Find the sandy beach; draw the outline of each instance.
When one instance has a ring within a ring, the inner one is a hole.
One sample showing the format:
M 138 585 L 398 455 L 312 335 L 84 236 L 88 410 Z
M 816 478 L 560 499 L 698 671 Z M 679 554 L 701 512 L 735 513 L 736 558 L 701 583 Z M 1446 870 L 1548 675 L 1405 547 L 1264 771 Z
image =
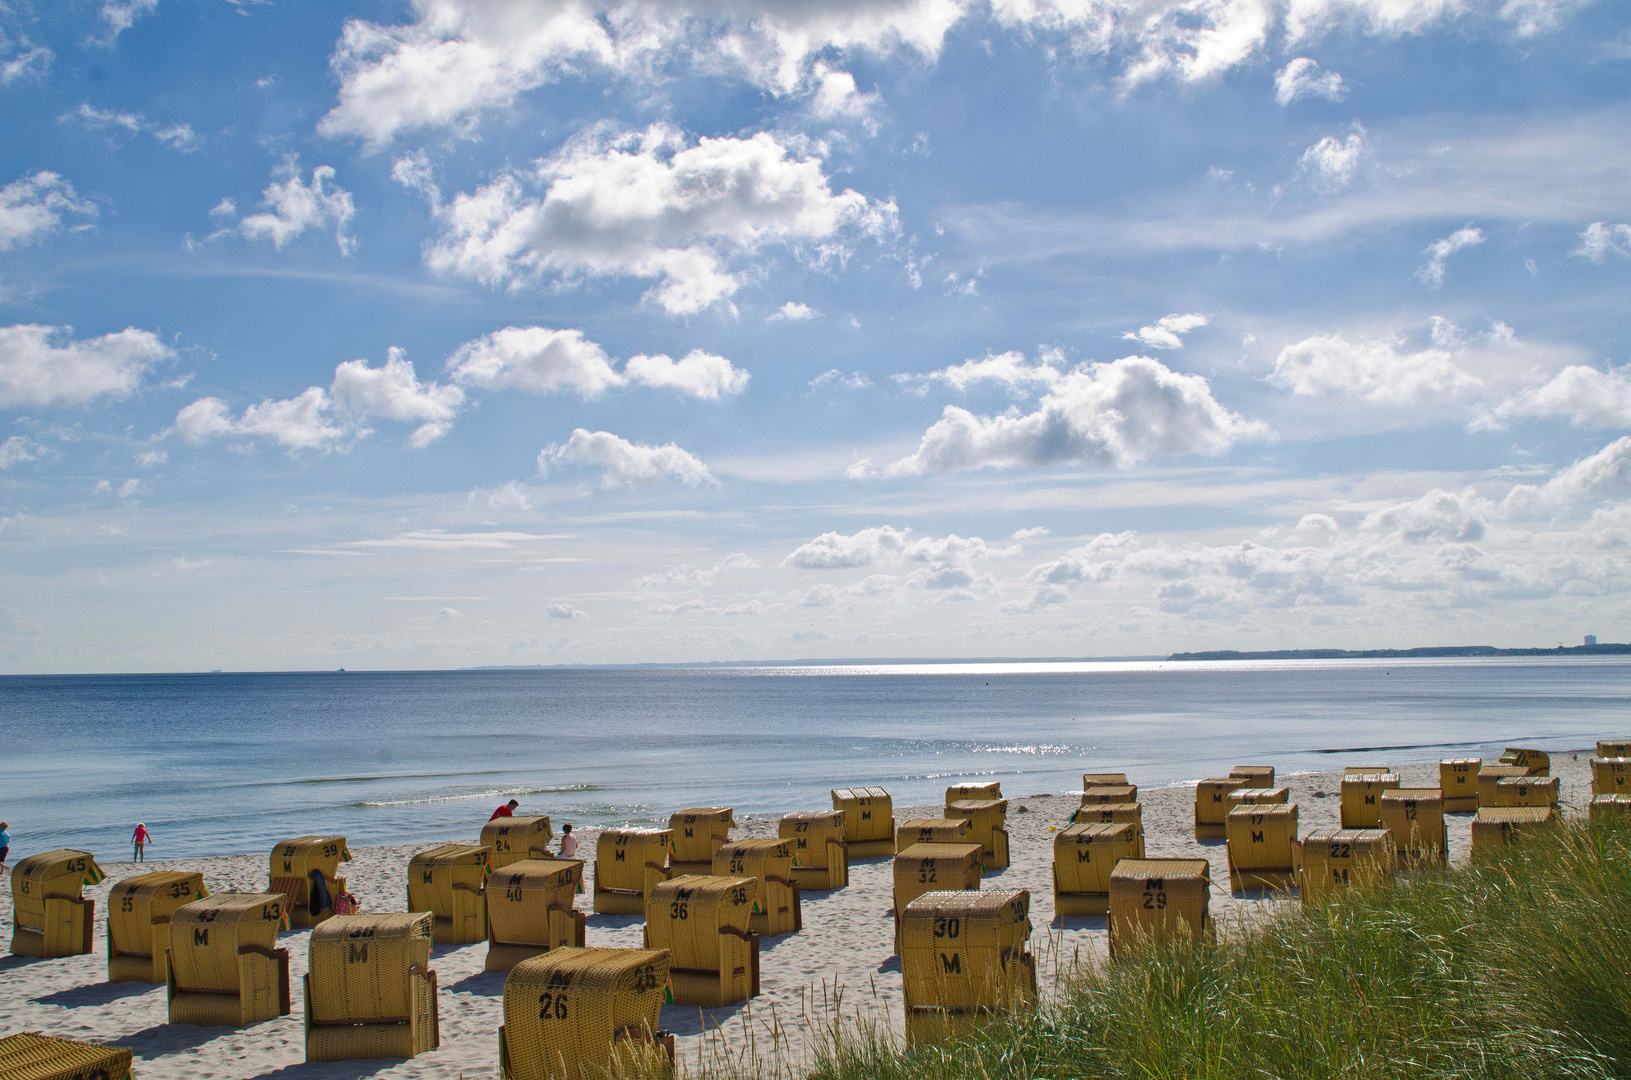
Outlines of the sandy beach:
M 130 1046 L 142 1079 L 205 1078 L 497 1077 L 497 1029 L 505 974 L 483 972 L 486 944 L 436 948 L 433 963 L 440 980 L 441 1048 L 411 1061 L 304 1062 L 299 979 L 306 967 L 309 930 L 284 933 L 279 943 L 290 950 L 295 1003 L 290 1016 L 240 1029 L 168 1026 L 164 988 L 140 983 L 106 984 L 104 913 L 110 888 L 135 873 L 165 869 L 200 869 L 211 891 L 262 890 L 267 884 L 267 856 L 244 855 L 136 865 L 96 852 L 108 878 L 88 892 L 98 903 L 95 947 L 89 955 L 53 960 L 0 957 L 0 1035 L 26 1030 Z M 764 940 L 761 995 L 749 1005 L 708 1010 L 666 1005 L 661 1023 L 678 1035 L 682 1063 L 694 1066 L 706 1056 L 727 1053 L 795 1063 L 809 1053 L 811 1030 L 831 1023 L 835 1006 L 847 1017 L 901 1027 L 901 988 L 898 962 L 892 954 L 891 861 L 884 857 L 852 865 L 850 884 L 840 891 L 804 893 L 803 931 Z M 1062 968 L 1104 956 L 1104 918 L 1055 918 L 1051 893 L 1052 828 L 1064 826 L 1078 797 L 1008 790 L 1012 866 L 985 876 L 984 889 L 1029 889 L 1035 930 L 1032 942 L 1044 993 Z M 1257 895 L 1229 896 L 1224 843 L 1193 840 L 1193 788 L 1182 786 L 1140 791 L 1149 855 L 1209 858 L 1215 890 L 1212 910 L 1223 932 L 1286 902 Z M 354 861 L 343 870 L 365 913 L 404 910 L 408 859 L 424 845 L 353 848 Z M 1300 834 L 1338 824 L 1338 772 L 1281 777 L 1299 808 Z M 1578 811 L 1589 801 L 1588 751 L 1551 757 L 1566 808 Z M 588 944 L 633 947 L 641 942 L 642 919 L 632 916 L 589 916 Z M 1451 860 L 1468 858 L 1470 814 L 1449 817 Z M 1437 764 L 1398 767 L 1405 786 L 1437 787 Z M 741 818 L 733 836 L 774 836 L 776 817 Z M 0 932 L 11 939 L 10 887 L 0 892 Z M 940 807 L 896 807 L 895 819 L 940 816 Z M 583 828 L 580 851 L 592 856 L 597 831 Z M 1387 755 L 1357 753 L 1349 764 L 1369 764 Z

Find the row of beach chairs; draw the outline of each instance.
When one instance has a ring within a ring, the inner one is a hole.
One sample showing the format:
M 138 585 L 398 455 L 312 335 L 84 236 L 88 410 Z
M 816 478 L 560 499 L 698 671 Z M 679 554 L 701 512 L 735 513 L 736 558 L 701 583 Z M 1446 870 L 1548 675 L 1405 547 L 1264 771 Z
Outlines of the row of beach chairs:
M 332 900 L 346 890 L 339 867 L 351 858 L 344 837 L 301 837 L 272 850 L 268 892 L 209 894 L 199 873 L 160 871 L 119 882 L 109 895 L 108 980 L 166 983 L 171 1023 L 248 1025 L 292 1011 L 288 950 L 276 946 L 279 930 L 313 926 L 303 998 L 308 1061 L 415 1056 L 440 1044 L 432 945 L 488 941 L 487 969 L 507 971 L 499 1052 L 504 1077 L 570 1080 L 672 1060 L 673 1044 L 656 1026 L 664 1000 L 707 1007 L 742 1002 L 759 992 L 759 938 L 801 929 L 800 891 L 845 887 L 850 859 L 893 855 L 895 947 L 901 958 L 908 1036 L 913 1043 L 938 1040 L 1036 1001 L 1028 891 L 982 888 L 984 874 L 1008 865 L 1006 803 L 996 782 L 948 788 L 943 818 L 894 822 L 889 794 L 880 788 L 835 789 L 832 810 L 788 814 L 774 839 L 733 840 L 730 808 L 696 808 L 675 813 L 667 830 L 607 830 L 597 842 L 593 907 L 646 917 L 644 949 L 585 948 L 583 861 L 551 858 L 548 817 L 517 817 L 488 823 L 478 845 L 444 845 L 416 854 L 409 864 L 408 913 L 334 916 Z M 1474 811 L 1474 850 L 1510 842 L 1557 817 L 1558 786 L 1543 752 L 1512 749 L 1491 765 L 1469 758 L 1442 762 L 1440 788 L 1408 789 L 1384 766 L 1351 767 L 1341 781 L 1341 827 L 1297 837 L 1297 809 L 1268 766 L 1245 766 L 1196 786 L 1195 836 L 1226 840 L 1232 888 L 1300 889 L 1304 905 L 1325 903 L 1415 862 L 1446 858 L 1444 813 Z M 1054 908 L 1060 916 L 1107 915 L 1112 957 L 1150 940 L 1211 938 L 1209 861 L 1147 858 L 1137 790 L 1121 773 L 1084 775 L 1082 804 L 1055 839 Z M 105 877 L 89 852 L 57 851 L 21 860 L 14 871 L 15 954 L 48 957 L 89 952 L 95 907 L 81 892 Z M 95 1059 L 107 1077 L 128 1076 L 129 1052 L 26 1034 L 0 1039 L 0 1062 L 59 1059 L 77 1069 L 103 1050 L 124 1061 Z M 1593 765 L 1592 817 L 1631 810 L 1631 743 L 1600 743 Z

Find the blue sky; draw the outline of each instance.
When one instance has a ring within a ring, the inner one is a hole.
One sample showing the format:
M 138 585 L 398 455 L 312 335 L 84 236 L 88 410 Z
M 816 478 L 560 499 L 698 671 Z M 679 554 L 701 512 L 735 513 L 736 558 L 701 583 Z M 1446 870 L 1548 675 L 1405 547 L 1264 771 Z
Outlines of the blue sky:
M 1587 0 L 626 0 L 450 0 L 332 5 L 216 0 L 3 1 L 0 19 L 0 671 L 376 668 L 833 657 L 1130 655 L 1189 649 L 1625 640 L 1630 635 L 1631 393 L 1625 314 L 1631 277 L 1631 20 L 1621 6 Z

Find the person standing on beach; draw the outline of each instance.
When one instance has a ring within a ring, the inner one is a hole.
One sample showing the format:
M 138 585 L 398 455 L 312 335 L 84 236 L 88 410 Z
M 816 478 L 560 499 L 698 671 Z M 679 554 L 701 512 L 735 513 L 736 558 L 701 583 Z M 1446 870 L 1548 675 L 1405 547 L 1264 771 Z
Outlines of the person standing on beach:
M 501 818 L 505 818 L 512 817 L 514 811 L 518 806 L 518 800 L 512 798 L 508 803 L 500 806 L 493 812 L 489 819 L 489 822 Z
M 6 864 L 9 853 L 10 839 L 8 822 L 0 821 L 0 876 L 6 872 Z
M 144 851 L 146 844 L 153 840 L 144 823 L 138 823 L 133 833 L 133 862 L 144 862 Z
M 575 856 L 578 845 L 577 838 L 573 835 L 572 826 L 569 822 L 563 825 L 560 846 L 560 858 L 569 859 Z

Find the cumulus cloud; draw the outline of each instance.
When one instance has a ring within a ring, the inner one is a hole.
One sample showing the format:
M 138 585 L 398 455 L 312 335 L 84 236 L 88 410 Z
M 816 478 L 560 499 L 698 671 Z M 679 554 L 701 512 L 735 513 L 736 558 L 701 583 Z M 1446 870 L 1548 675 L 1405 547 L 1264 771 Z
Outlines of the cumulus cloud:
M 464 399 L 464 392 L 457 386 L 420 383 L 402 348 L 390 347 L 385 365 L 373 369 L 362 359 L 341 363 L 336 369 L 330 392 L 338 408 L 359 414 L 421 424 L 410 437 L 410 446 L 422 448 L 446 435 Z
M 1446 264 L 1451 255 L 1461 250 L 1483 244 L 1485 238 L 1480 228 L 1468 226 L 1434 242 L 1423 249 L 1422 253 L 1428 256 L 1428 261 L 1416 271 L 1416 278 L 1428 287 L 1437 288 L 1442 286 L 1446 273 Z
M 575 329 L 561 330 L 533 326 L 504 328 L 461 346 L 446 363 L 452 380 L 460 385 L 496 389 L 517 389 L 535 393 L 571 391 L 586 399 L 596 399 L 609 389 L 635 384 L 670 389 L 684 396 L 715 401 L 743 393 L 750 379 L 750 373 L 734 366 L 727 358 L 695 349 L 677 362 L 664 354 L 631 356 L 620 372 L 602 348 Z
M 984 383 L 995 383 L 1017 397 L 1029 396 L 1038 389 L 1054 387 L 1064 377 L 1063 356 L 1055 351 L 1045 349 L 1037 361 L 1029 361 L 1022 353 L 1015 351 L 987 355 L 923 374 L 899 374 L 891 378 L 921 395 L 933 384 L 943 384 L 961 392 Z
M 127 135 L 149 134 L 158 142 L 182 153 L 189 153 L 202 146 L 203 141 L 188 123 L 163 124 L 147 120 L 142 114 L 99 109 L 85 102 L 76 109 L 59 117 L 59 122 L 76 121 L 91 130 L 121 132 Z
M 1060 375 L 1033 412 L 980 416 L 960 407 L 946 405 L 941 418 L 924 435 L 916 452 L 888 467 L 890 476 L 997 466 L 1044 465 L 1073 462 L 1129 468 L 1149 458 L 1223 453 L 1239 442 L 1271 439 L 1273 433 L 1262 423 L 1244 419 L 1217 402 L 1205 377 L 1174 372 L 1153 358 L 1137 356 L 1084 366 Z
M 216 397 L 201 398 L 179 410 L 173 429 L 183 441 L 197 445 L 221 436 L 270 439 L 292 452 L 303 450 L 331 451 L 348 436 L 347 430 L 332 420 L 332 400 L 321 387 L 311 387 L 291 399 L 268 399 L 246 407 L 238 417 L 233 417 L 226 402 Z
M 1299 57 L 1290 61 L 1275 75 L 1275 101 L 1282 106 L 1288 106 L 1298 99 L 1306 97 L 1318 97 L 1333 101 L 1340 101 L 1346 94 L 1346 87 L 1342 75 L 1333 71 L 1322 71 L 1317 61 L 1307 57 Z
M 0 251 L 37 242 L 59 231 L 62 227 L 64 215 L 71 214 L 94 219 L 98 212 L 94 204 L 79 197 L 70 183 L 55 172 L 40 171 L 0 187 Z
M 136 391 L 145 375 L 157 364 L 174 356 L 172 350 L 150 331 L 131 328 L 94 338 L 73 340 L 72 328 L 32 324 L 0 327 L 0 407 L 34 406 L 39 407 L 82 405 L 101 399 L 124 400 Z
M 278 250 L 310 229 L 334 228 L 336 244 L 343 255 L 354 253 L 357 241 L 348 232 L 348 227 L 356 211 L 351 193 L 334 184 L 335 168 L 325 165 L 316 167 L 311 172 L 309 181 L 301 178 L 296 161 L 291 159 L 274 169 L 274 178 L 264 191 L 261 203 L 264 211 L 243 217 L 237 228 L 248 240 L 270 240 Z
M 824 533 L 800 546 L 783 559 L 781 566 L 805 569 L 839 569 L 912 562 L 932 564 L 931 570 L 937 572 L 948 567 L 963 567 L 976 560 L 1009 557 L 1022 553 L 1018 545 L 1000 547 L 989 544 L 981 537 L 962 537 L 957 535 L 912 537 L 910 529 L 881 526 L 866 528 L 852 534 L 843 534 L 835 531 Z
M 605 431 L 592 432 L 577 427 L 565 444 L 551 444 L 540 451 L 537 462 L 540 473 L 547 474 L 550 465 L 569 464 L 596 467 L 603 469 L 602 486 L 608 489 L 661 480 L 671 480 L 693 486 L 718 482 L 697 456 L 672 443 L 659 446 L 632 442 Z
M 1123 339 L 1137 341 L 1148 347 L 1164 349 L 1177 349 L 1183 347 L 1182 336 L 1208 323 L 1208 317 L 1202 314 L 1175 314 L 1165 315 L 1153 325 L 1148 325 L 1122 335 Z
M 1600 221 L 1589 225 L 1579 236 L 1579 244 L 1572 253 L 1596 263 L 1602 263 L 1611 255 L 1623 258 L 1631 257 L 1631 224 Z
M 731 266 L 772 245 L 786 246 L 817 264 L 845 258 L 852 236 L 891 236 L 897 227 L 895 204 L 876 202 L 852 190 L 833 193 L 819 157 L 798 153 L 763 131 L 749 138 L 703 138 L 693 143 L 675 129 L 658 123 L 642 132 L 609 133 L 598 129 L 568 145 L 527 175 L 510 172 L 471 193 L 460 193 L 438 211 L 441 233 L 426 246 L 426 262 L 438 272 L 515 288 L 546 275 L 567 283 L 586 278 L 623 276 L 656 280 L 645 298 L 671 314 L 689 314 L 730 299 L 744 280 Z
M 819 317 L 820 312 L 813 308 L 802 303 L 789 300 L 765 318 L 767 322 L 786 321 L 805 321 Z
M 1268 381 L 1302 395 L 1323 396 L 1343 394 L 1383 404 L 1414 405 L 1434 403 L 1465 396 L 1482 388 L 1483 383 L 1476 377 L 1458 366 L 1448 349 L 1434 348 L 1411 353 L 1403 352 L 1396 341 L 1366 339 L 1353 344 L 1339 335 L 1315 335 L 1282 348 Z
M 1543 384 L 1525 390 L 1496 406 L 1487 426 L 1496 427 L 1513 418 L 1566 418 L 1579 427 L 1600 428 L 1631 428 L 1631 376 L 1623 369 L 1602 370 L 1584 365 L 1569 365 Z
M 743 552 L 733 552 L 710 567 L 696 567 L 690 564 L 684 564 L 638 578 L 632 582 L 632 587 L 639 589 L 657 589 L 664 590 L 705 588 L 712 585 L 723 572 L 731 570 L 759 569 L 760 563 Z
M 1050 534 L 1050 528 L 1040 526 L 1020 529 L 1013 533 L 1010 538 L 1017 541 L 1022 541 L 1044 537 Z
M 1502 509 L 1514 516 L 1562 511 L 1579 505 L 1609 500 L 1623 500 L 1631 496 L 1631 436 L 1623 436 L 1598 451 L 1578 460 L 1561 470 L 1543 485 L 1517 485 L 1503 500 Z
M 586 617 L 583 611 L 568 603 L 548 603 L 544 610 L 547 617 L 557 619 L 573 620 Z
M 1346 187 L 1352 179 L 1365 152 L 1365 129 L 1356 121 L 1347 137 L 1326 136 L 1308 148 L 1299 159 L 1299 172 L 1306 182 L 1317 191 L 1332 194 Z
M 1391 535 L 1408 543 L 1474 542 L 1484 539 L 1486 527 L 1484 515 L 1488 503 L 1471 491 L 1456 493 L 1434 490 L 1418 498 L 1391 505 L 1368 514 L 1360 525 L 1363 530 Z

